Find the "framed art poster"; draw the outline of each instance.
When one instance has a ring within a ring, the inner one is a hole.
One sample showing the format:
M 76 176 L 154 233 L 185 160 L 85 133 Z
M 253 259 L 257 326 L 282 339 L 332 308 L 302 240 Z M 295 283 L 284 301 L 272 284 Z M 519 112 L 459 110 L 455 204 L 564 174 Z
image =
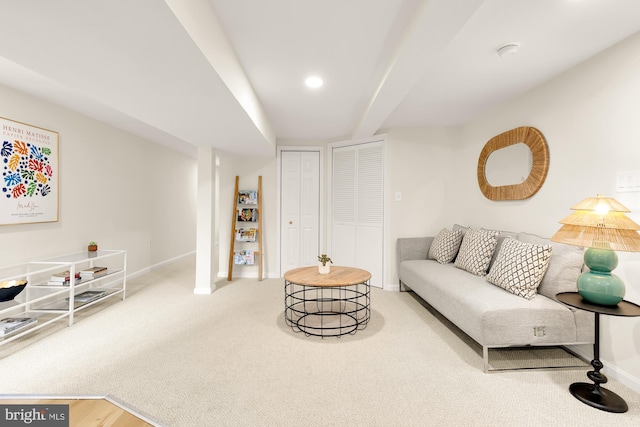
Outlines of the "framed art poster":
M 2 175 L 0 185 L 0 225 L 49 222 L 58 221 L 58 133 L 48 130 L 3 118 L 0 118 L 1 133 L 0 146 L 0 162 Z

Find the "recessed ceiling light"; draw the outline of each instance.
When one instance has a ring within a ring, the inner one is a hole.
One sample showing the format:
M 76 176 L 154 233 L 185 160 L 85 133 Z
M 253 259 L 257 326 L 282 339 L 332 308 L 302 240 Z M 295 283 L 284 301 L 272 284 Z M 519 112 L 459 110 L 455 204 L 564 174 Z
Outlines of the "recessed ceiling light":
M 305 84 L 307 87 L 315 89 L 320 87 L 323 85 L 323 81 L 320 77 L 316 76 L 310 76 L 305 80 Z

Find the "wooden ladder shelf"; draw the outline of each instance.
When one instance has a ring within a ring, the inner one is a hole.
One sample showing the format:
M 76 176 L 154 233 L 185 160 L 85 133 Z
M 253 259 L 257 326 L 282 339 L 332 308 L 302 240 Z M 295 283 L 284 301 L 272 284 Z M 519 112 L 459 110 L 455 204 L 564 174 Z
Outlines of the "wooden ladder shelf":
M 239 189 L 239 176 L 236 176 L 234 194 L 231 230 L 230 236 L 228 274 L 228 281 L 232 281 L 233 272 L 233 268 L 235 264 L 235 250 L 236 237 L 239 230 L 238 223 L 245 224 L 251 224 L 255 230 L 255 242 L 258 246 L 258 249 L 253 251 L 254 262 L 258 264 L 258 280 L 262 281 L 263 271 L 263 253 L 262 236 L 263 232 L 262 219 L 262 176 L 258 176 L 258 186 L 256 194 L 256 203 L 245 203 L 241 202 L 240 197 L 241 192 Z M 251 212 L 257 214 L 257 221 L 247 221 L 239 220 L 240 213 L 242 209 L 251 209 Z

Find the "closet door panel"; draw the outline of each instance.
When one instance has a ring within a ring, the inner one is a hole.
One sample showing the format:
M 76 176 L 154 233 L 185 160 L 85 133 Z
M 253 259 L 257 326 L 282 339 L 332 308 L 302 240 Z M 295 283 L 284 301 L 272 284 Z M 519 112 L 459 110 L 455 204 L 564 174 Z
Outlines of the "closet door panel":
M 280 178 L 281 185 L 280 192 L 281 203 L 280 210 L 280 242 L 281 274 L 292 269 L 303 266 L 316 265 L 319 249 L 320 231 L 320 151 L 288 151 L 282 150 L 281 155 Z
M 356 230 L 355 265 L 370 272 L 372 276 L 371 282 L 372 286 L 383 287 L 383 279 L 382 275 L 383 269 L 383 255 L 382 251 L 383 233 L 382 228 L 363 225 L 359 225 Z
M 333 148 L 332 166 L 331 248 L 330 255 L 337 265 L 346 265 L 365 269 L 372 274 L 371 285 L 383 287 L 384 223 L 384 176 L 383 147 L 381 142 L 374 142 L 343 147 Z
M 320 173 L 319 166 L 319 152 L 301 152 L 301 169 L 300 180 L 301 186 L 300 201 L 300 217 L 301 239 L 300 243 L 301 253 L 300 266 L 317 264 L 317 257 L 319 249 L 320 198 L 319 189 L 320 184 L 319 177 Z

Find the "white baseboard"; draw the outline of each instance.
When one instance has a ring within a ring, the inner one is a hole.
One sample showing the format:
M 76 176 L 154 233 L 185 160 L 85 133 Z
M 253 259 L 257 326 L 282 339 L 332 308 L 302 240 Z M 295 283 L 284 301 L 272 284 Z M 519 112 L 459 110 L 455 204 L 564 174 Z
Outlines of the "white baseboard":
M 601 361 L 604 365 L 603 370 L 606 376 L 607 376 L 611 379 L 618 381 L 631 389 L 636 393 L 640 393 L 640 379 L 633 376 L 624 370 L 620 369 L 604 360 Z
M 589 344 L 584 344 L 580 345 L 570 345 L 565 347 L 583 359 L 590 362 L 593 358 L 593 346 Z
M 151 272 L 152 270 L 151 266 L 146 268 L 142 269 L 132 273 L 128 273 L 127 276 L 127 280 L 136 278 L 137 277 Z
M 196 251 L 194 250 L 178 256 L 173 258 L 168 259 L 159 263 L 155 264 L 151 266 L 151 270 L 154 270 L 160 268 L 164 266 L 181 260 L 187 257 L 192 256 L 196 254 Z
M 127 273 L 127 279 L 132 279 L 138 276 L 149 273 L 153 271 L 162 267 L 181 260 L 187 257 L 194 255 L 195 251 L 190 252 L 186 253 L 173 258 L 168 259 L 161 262 L 142 269 L 132 273 Z
M 612 365 L 607 365 L 607 361 L 603 361 L 605 367 L 604 370 L 606 375 L 610 378 L 620 382 L 628 387 L 637 393 L 640 393 L 640 378 L 637 378 L 627 372 Z
M 397 292 L 400 291 L 400 286 L 398 283 L 394 284 L 392 283 L 387 284 L 383 285 L 383 289 L 387 291 L 393 291 Z

